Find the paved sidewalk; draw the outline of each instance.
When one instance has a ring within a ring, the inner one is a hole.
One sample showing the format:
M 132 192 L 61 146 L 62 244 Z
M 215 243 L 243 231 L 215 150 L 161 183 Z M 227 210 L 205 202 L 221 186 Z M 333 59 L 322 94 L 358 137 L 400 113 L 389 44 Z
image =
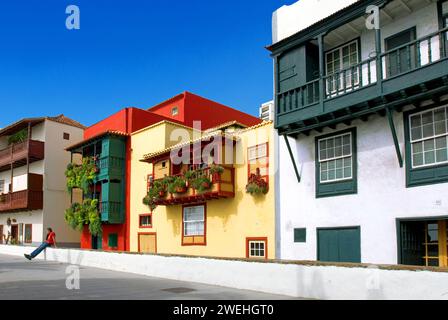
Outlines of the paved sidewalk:
M 23 257 L 0 255 L 0 300 L 17 299 L 49 299 L 54 300 L 93 299 L 103 299 L 112 300 L 119 299 L 144 300 L 175 299 L 196 300 L 208 299 L 215 300 L 264 300 L 293 299 L 290 297 L 262 293 L 251 291 L 234 289 L 208 285 L 162 279 L 87 267 L 80 267 L 80 290 L 67 290 L 66 285 L 66 264 L 36 260 L 28 261 Z

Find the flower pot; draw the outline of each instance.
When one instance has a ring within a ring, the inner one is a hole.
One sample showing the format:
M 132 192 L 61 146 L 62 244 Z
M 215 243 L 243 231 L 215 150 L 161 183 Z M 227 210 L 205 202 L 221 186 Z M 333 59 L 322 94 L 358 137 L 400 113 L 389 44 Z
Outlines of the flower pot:
M 203 189 L 209 189 L 210 187 L 210 183 L 208 182 L 203 182 L 202 185 Z
M 212 179 L 211 179 L 213 183 L 215 183 L 220 182 L 221 176 L 221 174 L 219 173 L 213 173 L 212 175 Z
M 175 189 L 176 193 L 181 193 L 179 194 L 184 193 L 187 191 L 187 187 L 178 187 Z
M 165 198 L 165 191 L 159 191 L 159 197 L 163 198 L 164 196 Z

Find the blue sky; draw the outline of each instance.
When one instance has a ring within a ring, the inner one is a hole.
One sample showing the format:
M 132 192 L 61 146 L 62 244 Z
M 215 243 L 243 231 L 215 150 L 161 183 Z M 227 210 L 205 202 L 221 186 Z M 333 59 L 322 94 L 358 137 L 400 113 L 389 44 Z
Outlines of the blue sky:
M 264 47 L 271 42 L 271 13 L 280 6 L 294 2 L 283 0 L 178 0 L 174 1 L 132 0 L 44 0 L 19 1 L 3 1 L 0 5 L 0 127 L 24 117 L 64 114 L 85 124 L 90 125 L 126 106 L 146 108 L 187 90 L 255 115 L 258 111 L 258 105 L 272 98 L 272 61 Z M 78 5 L 81 12 L 81 29 L 69 31 L 65 27 L 65 9 L 70 4 Z

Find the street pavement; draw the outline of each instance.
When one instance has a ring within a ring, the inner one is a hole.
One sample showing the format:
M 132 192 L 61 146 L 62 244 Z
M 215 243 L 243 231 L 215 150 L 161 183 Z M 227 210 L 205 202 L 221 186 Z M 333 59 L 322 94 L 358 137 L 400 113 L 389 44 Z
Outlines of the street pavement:
M 291 297 L 261 293 L 253 291 L 232 289 L 223 287 L 186 282 L 163 279 L 87 267 L 79 267 L 80 278 L 79 289 L 68 290 L 66 285 L 67 273 L 67 264 L 37 260 L 29 261 L 23 257 L 0 255 L 0 300 L 9 300 L 13 299 L 28 300 L 40 299 L 48 300 L 168 300 L 270 300 L 291 299 Z

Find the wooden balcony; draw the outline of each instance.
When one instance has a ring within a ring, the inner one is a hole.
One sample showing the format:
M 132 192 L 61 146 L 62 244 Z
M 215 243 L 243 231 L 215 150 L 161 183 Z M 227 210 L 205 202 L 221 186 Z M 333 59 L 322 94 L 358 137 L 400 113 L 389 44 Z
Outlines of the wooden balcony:
M 11 145 L 4 149 L 0 151 L 0 171 L 6 171 L 10 169 L 12 164 L 14 168 L 22 166 L 26 164 L 29 157 L 30 163 L 44 159 L 44 142 L 32 140 L 30 141 L 28 146 L 28 140 L 23 142 Z
M 276 114 L 276 127 L 281 134 L 293 134 L 303 133 L 308 134 L 311 130 L 329 126 L 356 118 L 362 118 L 374 113 L 381 113 L 387 108 L 398 109 L 409 104 L 417 104 L 426 99 L 435 99 L 448 92 L 448 27 L 416 40 L 368 59 L 350 67 L 319 78 L 293 89 L 277 93 Z
M 224 166 L 224 172 L 219 176 L 214 176 L 210 174 L 208 168 L 202 170 L 204 175 L 209 176 L 213 186 L 208 190 L 203 192 L 199 192 L 190 186 L 188 186 L 185 193 L 176 193 L 174 194 L 166 193 L 165 197 L 159 199 L 155 204 L 163 206 L 178 205 L 182 205 L 199 203 L 211 200 L 230 198 L 235 197 L 235 172 L 233 167 L 228 166 Z
M 7 194 L 0 195 L 0 213 L 12 212 L 21 211 L 27 211 L 43 209 L 43 176 L 35 174 L 29 174 L 28 183 L 28 189 L 20 191 L 7 193 Z

